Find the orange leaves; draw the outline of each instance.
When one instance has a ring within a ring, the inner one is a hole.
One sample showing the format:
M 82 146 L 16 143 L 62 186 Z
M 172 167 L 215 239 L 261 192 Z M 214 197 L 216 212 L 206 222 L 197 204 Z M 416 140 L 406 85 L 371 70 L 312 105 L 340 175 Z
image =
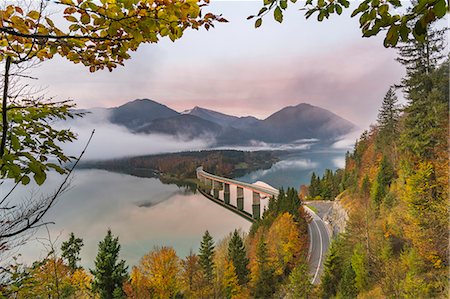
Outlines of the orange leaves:
M 134 294 L 140 294 L 147 297 L 158 298 L 172 298 L 178 293 L 179 289 L 178 275 L 180 268 L 180 261 L 174 249 L 170 247 L 161 247 L 160 249 L 156 249 L 145 255 L 141 260 L 138 266 L 133 268 L 131 275 L 131 286 Z

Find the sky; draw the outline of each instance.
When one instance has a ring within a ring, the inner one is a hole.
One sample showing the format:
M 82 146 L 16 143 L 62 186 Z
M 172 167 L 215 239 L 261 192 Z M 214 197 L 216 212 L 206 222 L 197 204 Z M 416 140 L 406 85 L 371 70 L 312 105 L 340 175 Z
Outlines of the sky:
M 403 67 L 395 61 L 396 50 L 383 48 L 383 36 L 362 39 L 357 18 L 350 18 L 348 12 L 320 23 L 315 19 L 305 20 L 300 2 L 287 10 L 282 24 L 276 23 L 269 14 L 263 21 L 262 27 L 255 29 L 253 20 L 246 20 L 247 16 L 257 13 L 261 6 L 261 1 L 221 1 L 211 3 L 207 10 L 221 14 L 230 21 L 210 30 L 186 31 L 183 37 L 174 43 L 167 39 L 155 44 L 143 44 L 125 64 L 112 72 L 102 71 L 92 74 L 83 65 L 75 65 L 59 57 L 46 62 L 34 71 L 39 80 L 39 85 L 46 88 L 47 93 L 59 99 L 70 99 L 75 101 L 79 108 L 114 107 L 139 98 L 149 98 L 180 111 L 198 106 L 238 116 L 252 115 L 263 119 L 286 106 L 291 106 L 306 102 L 329 110 L 351 121 L 363 129 L 375 122 L 378 109 L 384 95 L 391 85 L 399 82 L 404 73 Z

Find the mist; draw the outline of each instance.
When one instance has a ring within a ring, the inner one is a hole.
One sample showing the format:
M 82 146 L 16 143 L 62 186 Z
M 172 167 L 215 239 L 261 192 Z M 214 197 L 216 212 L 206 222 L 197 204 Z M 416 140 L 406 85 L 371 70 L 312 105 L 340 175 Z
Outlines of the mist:
M 109 122 L 109 111 L 106 109 L 93 109 L 91 113 L 86 114 L 84 117 L 57 123 L 58 129 L 65 129 L 70 128 L 73 132 L 77 134 L 78 138 L 75 142 L 63 144 L 62 147 L 65 153 L 69 155 L 78 156 L 86 144 L 92 131 L 96 130 L 83 158 L 85 160 L 94 160 L 120 158 L 122 157 L 177 152 L 183 151 L 200 150 L 209 148 L 215 144 L 215 140 L 213 136 L 204 136 L 200 138 L 190 140 L 184 136 L 175 136 L 160 134 L 135 134 L 131 132 L 126 128 Z

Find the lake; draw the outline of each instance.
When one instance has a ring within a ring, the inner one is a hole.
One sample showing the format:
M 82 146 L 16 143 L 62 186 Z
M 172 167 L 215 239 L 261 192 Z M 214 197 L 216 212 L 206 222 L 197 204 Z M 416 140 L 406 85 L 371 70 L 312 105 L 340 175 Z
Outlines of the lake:
M 93 262 L 97 253 L 98 243 L 105 235 L 108 228 L 119 238 L 121 246 L 121 258 L 125 259 L 128 265 L 135 265 L 143 255 L 156 246 L 173 246 L 181 258 L 189 254 L 190 250 L 197 251 L 204 231 L 208 230 L 217 241 L 236 229 L 249 230 L 251 223 L 237 215 L 223 208 L 200 195 L 174 185 L 166 185 L 153 178 L 142 178 L 100 170 L 76 170 L 69 190 L 63 194 L 46 216 L 46 220 L 56 222 L 49 226 L 51 236 L 58 248 L 61 242 L 67 239 L 70 232 L 74 232 L 76 236 L 83 238 L 85 244 L 81 252 L 82 266 L 93 267 Z M 335 169 L 342 165 L 345 153 L 341 151 L 312 151 L 308 150 L 287 154 L 269 169 L 252 172 L 238 179 L 251 183 L 262 180 L 278 188 L 291 186 L 297 188 L 302 184 L 308 183 L 312 172 L 321 173 L 327 168 Z M 30 261 L 44 257 L 47 250 L 40 239 L 48 237 L 45 229 L 41 229 L 28 243 L 19 249 L 24 261 Z M 61 177 L 52 174 L 41 190 L 48 192 L 52 190 L 52 186 L 56 186 Z M 29 188 L 23 188 L 14 194 L 23 198 L 29 194 Z M 1 193 L 5 194 L 8 188 L 2 187 Z

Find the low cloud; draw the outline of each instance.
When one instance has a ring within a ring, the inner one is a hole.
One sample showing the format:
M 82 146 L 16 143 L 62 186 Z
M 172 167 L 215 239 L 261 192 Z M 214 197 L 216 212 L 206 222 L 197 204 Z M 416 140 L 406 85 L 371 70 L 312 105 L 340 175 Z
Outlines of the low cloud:
M 200 138 L 189 140 L 182 136 L 173 136 L 161 134 L 133 134 L 124 127 L 110 123 L 108 120 L 108 112 L 104 110 L 94 110 L 94 113 L 88 114 L 84 117 L 79 119 L 73 120 L 67 123 L 59 123 L 57 127 L 64 128 L 70 127 L 72 131 L 78 134 L 78 140 L 72 143 L 63 144 L 63 149 L 67 154 L 76 156 L 80 154 L 82 149 L 85 145 L 93 129 L 95 129 L 95 133 L 91 142 L 84 156 L 84 160 L 99 159 L 107 159 L 149 154 L 155 154 L 205 149 L 212 146 L 215 142 L 214 138 L 210 136 L 204 138 Z
M 344 149 L 351 150 L 355 144 L 356 140 L 358 140 L 362 132 L 361 130 L 357 130 L 343 136 L 331 146 L 334 149 Z

